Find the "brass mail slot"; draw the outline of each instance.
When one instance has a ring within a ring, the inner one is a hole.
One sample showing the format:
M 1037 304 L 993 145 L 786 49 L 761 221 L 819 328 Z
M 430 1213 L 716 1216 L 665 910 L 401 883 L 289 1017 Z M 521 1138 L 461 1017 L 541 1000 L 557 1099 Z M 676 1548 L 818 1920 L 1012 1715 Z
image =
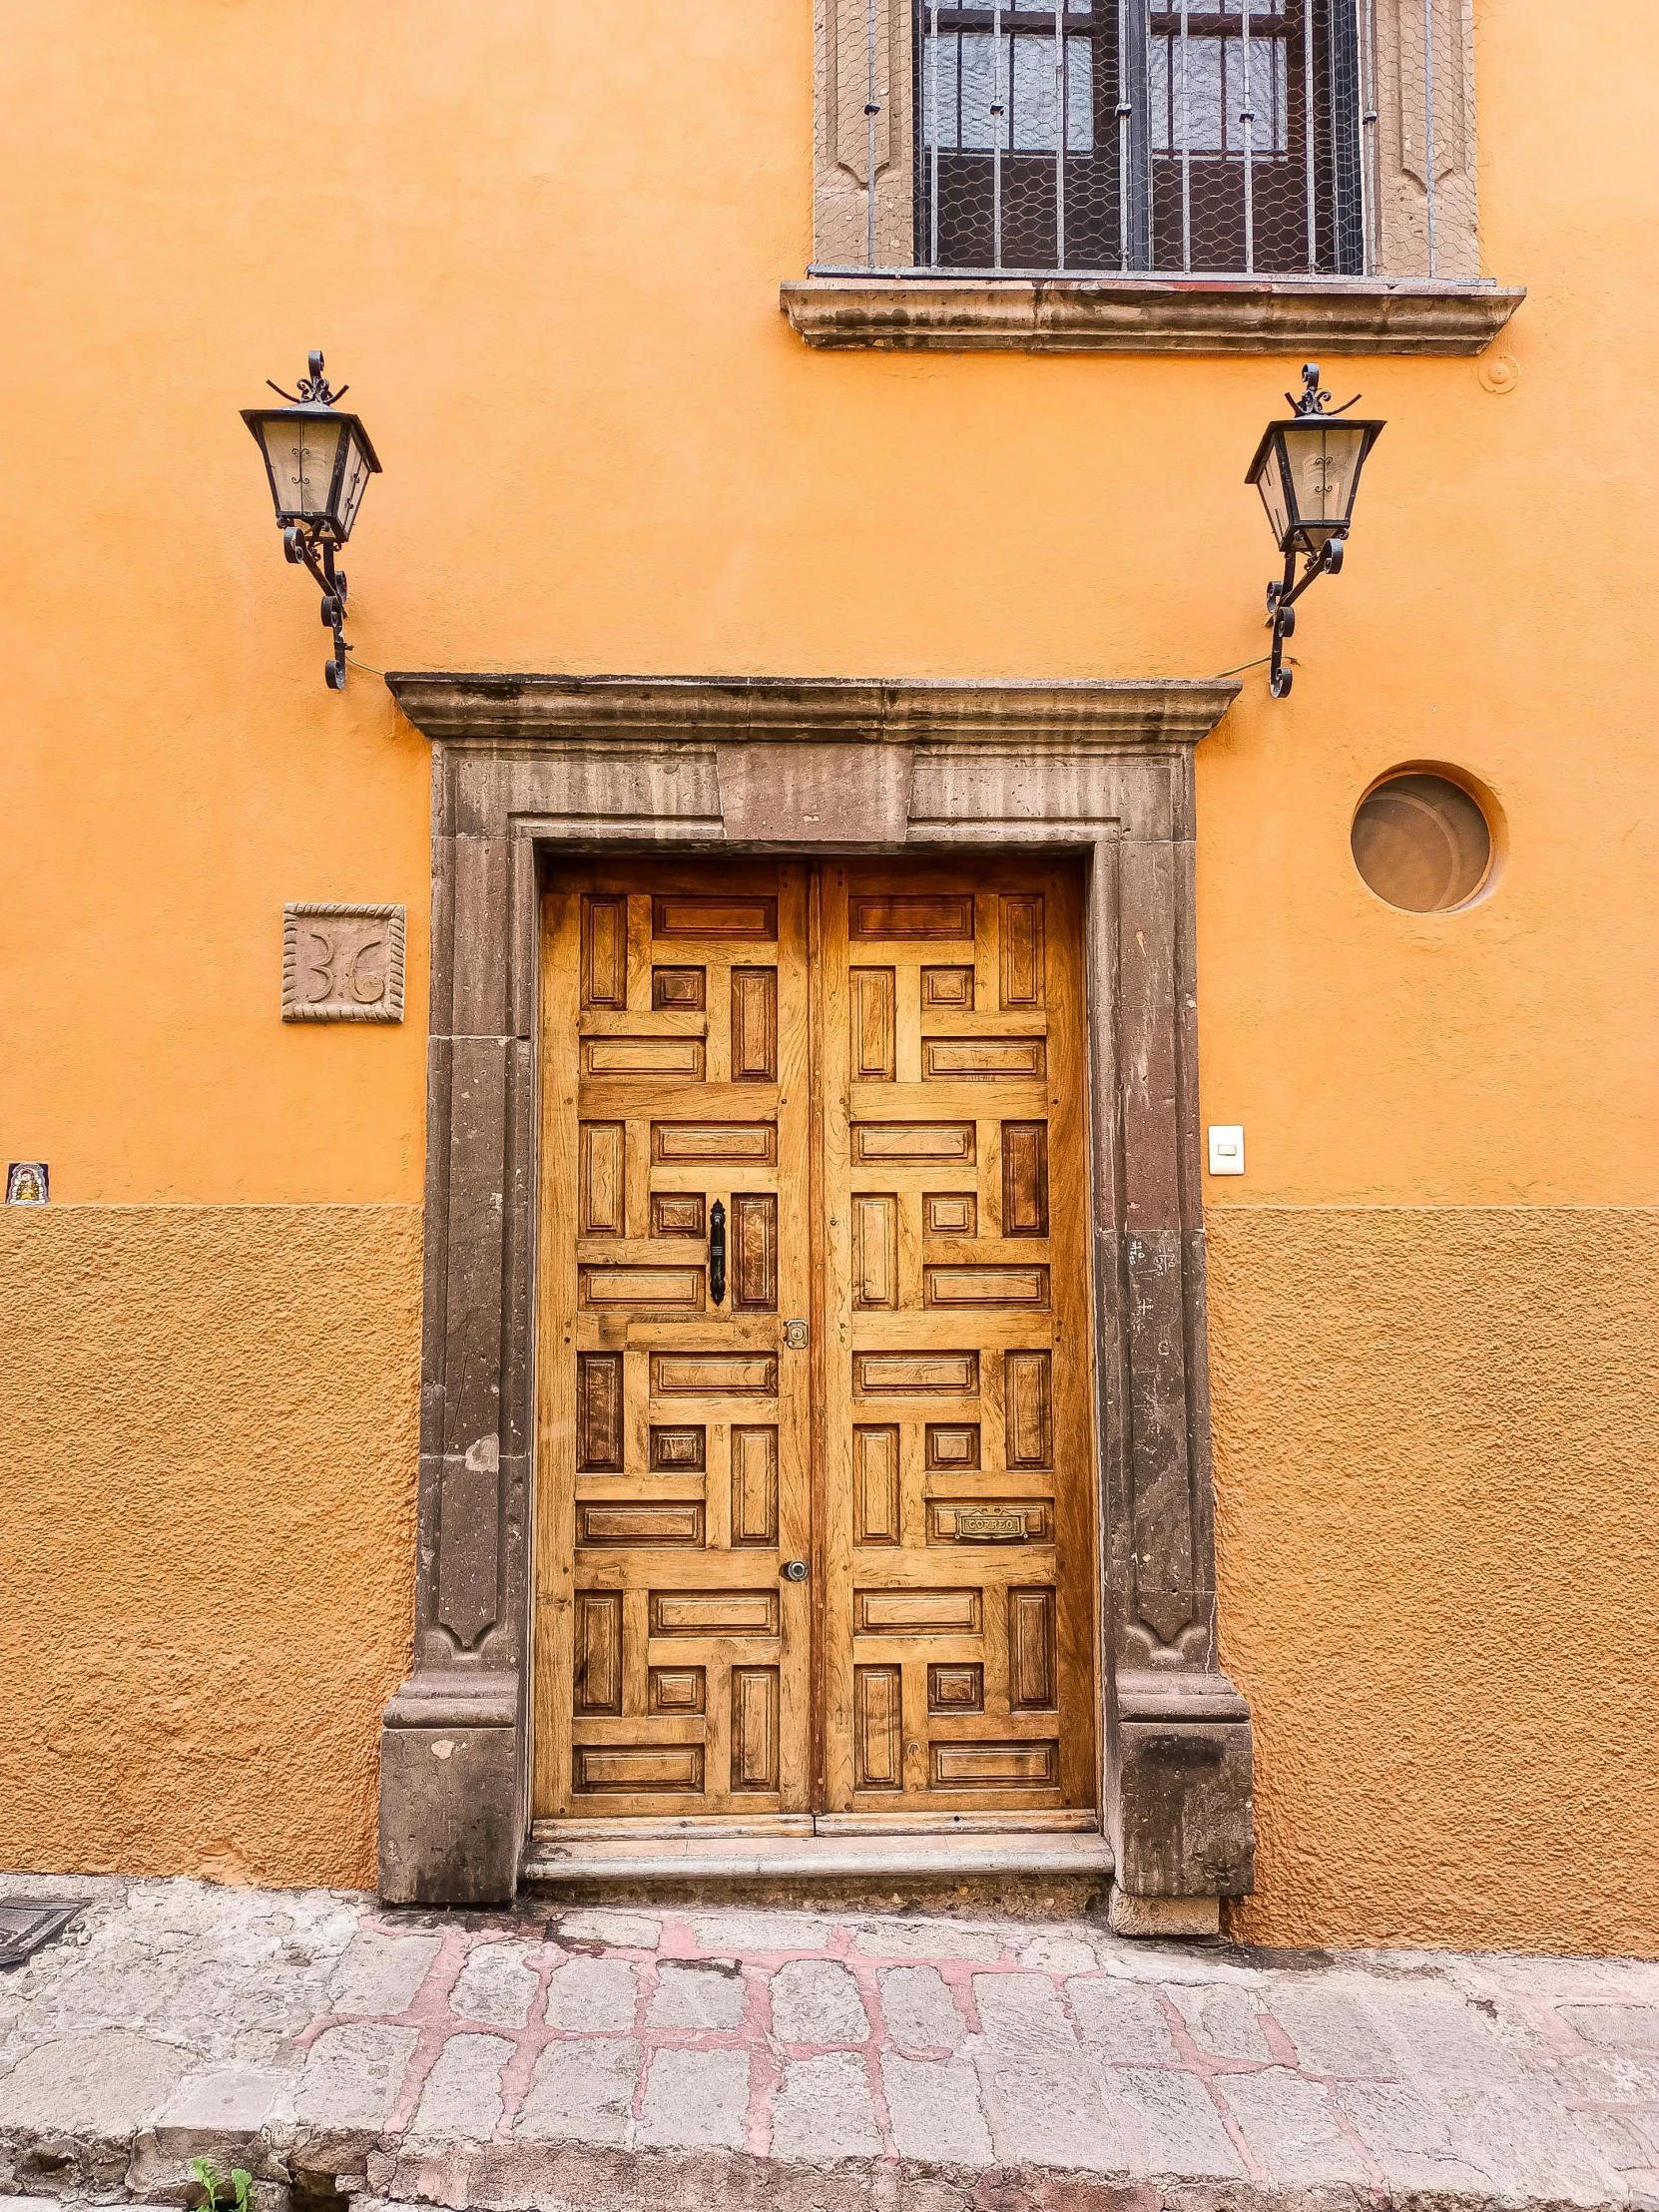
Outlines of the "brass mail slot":
M 1026 1534 L 1026 1517 L 1024 1512 L 992 1508 L 958 1509 L 955 1514 L 955 1533 L 957 1541 L 1022 1541 Z

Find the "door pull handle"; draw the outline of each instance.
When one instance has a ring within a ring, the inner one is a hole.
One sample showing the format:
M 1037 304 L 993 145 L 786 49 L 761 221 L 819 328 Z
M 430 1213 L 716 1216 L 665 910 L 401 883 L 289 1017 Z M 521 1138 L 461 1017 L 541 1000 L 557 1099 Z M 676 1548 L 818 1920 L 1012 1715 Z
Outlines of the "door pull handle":
M 792 1559 L 785 1562 L 781 1570 L 783 1579 L 798 1584 L 806 1582 L 810 1576 L 810 1565 L 806 1559 Z
M 726 1209 L 721 1201 L 716 1200 L 712 1206 L 710 1218 L 710 1271 L 709 1288 L 712 1305 L 719 1306 L 724 1302 L 726 1287 Z

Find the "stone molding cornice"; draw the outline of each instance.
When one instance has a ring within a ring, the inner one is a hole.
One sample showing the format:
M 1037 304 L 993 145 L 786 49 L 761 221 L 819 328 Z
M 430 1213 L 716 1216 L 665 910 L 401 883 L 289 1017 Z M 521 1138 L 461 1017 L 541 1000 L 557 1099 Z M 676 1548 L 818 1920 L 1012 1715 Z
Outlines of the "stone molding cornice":
M 799 336 L 815 348 L 1053 352 L 1475 355 L 1488 346 L 1526 296 L 1524 287 L 1417 279 L 1219 278 L 964 279 L 840 274 L 783 282 L 779 302 Z
M 1211 733 L 1243 687 L 1234 679 L 1163 680 L 969 681 L 524 675 L 392 672 L 384 679 L 404 716 L 431 741 L 523 745 L 585 738 L 611 741 L 784 740 L 909 743 L 926 740 L 1123 749 L 1194 746 Z

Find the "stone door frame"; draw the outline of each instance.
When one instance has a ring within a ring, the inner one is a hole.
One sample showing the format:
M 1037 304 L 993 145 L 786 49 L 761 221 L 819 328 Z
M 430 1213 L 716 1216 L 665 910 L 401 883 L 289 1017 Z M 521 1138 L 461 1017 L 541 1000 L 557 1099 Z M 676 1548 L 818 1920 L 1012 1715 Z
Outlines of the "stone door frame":
M 385 1708 L 381 1737 L 380 1894 L 389 1902 L 472 1905 L 511 1899 L 528 1826 L 529 1634 L 532 1583 L 539 888 L 544 857 L 563 851 L 885 853 L 1008 846 L 1079 852 L 1086 861 L 1090 1193 L 1097 1360 L 1104 1824 L 1123 1892 L 1148 1900 L 1246 1895 L 1253 1885 L 1252 1740 L 1248 1706 L 1220 1669 L 1217 1640 L 1197 1056 L 1193 752 L 1238 694 L 1234 681 L 897 683 L 440 675 L 388 676 L 398 707 L 433 744 L 432 904 L 421 1423 L 412 1674 Z

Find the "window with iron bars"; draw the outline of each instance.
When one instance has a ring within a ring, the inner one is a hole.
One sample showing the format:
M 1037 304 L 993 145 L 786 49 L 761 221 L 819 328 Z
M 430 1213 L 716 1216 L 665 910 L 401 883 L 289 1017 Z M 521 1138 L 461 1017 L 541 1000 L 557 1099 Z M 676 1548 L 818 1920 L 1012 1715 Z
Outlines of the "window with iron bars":
M 913 0 L 914 254 L 919 269 L 999 274 L 1368 275 L 1372 270 L 1376 56 L 1369 0 L 1000 0 L 988 6 Z M 1433 133 L 1431 75 L 1426 126 Z

